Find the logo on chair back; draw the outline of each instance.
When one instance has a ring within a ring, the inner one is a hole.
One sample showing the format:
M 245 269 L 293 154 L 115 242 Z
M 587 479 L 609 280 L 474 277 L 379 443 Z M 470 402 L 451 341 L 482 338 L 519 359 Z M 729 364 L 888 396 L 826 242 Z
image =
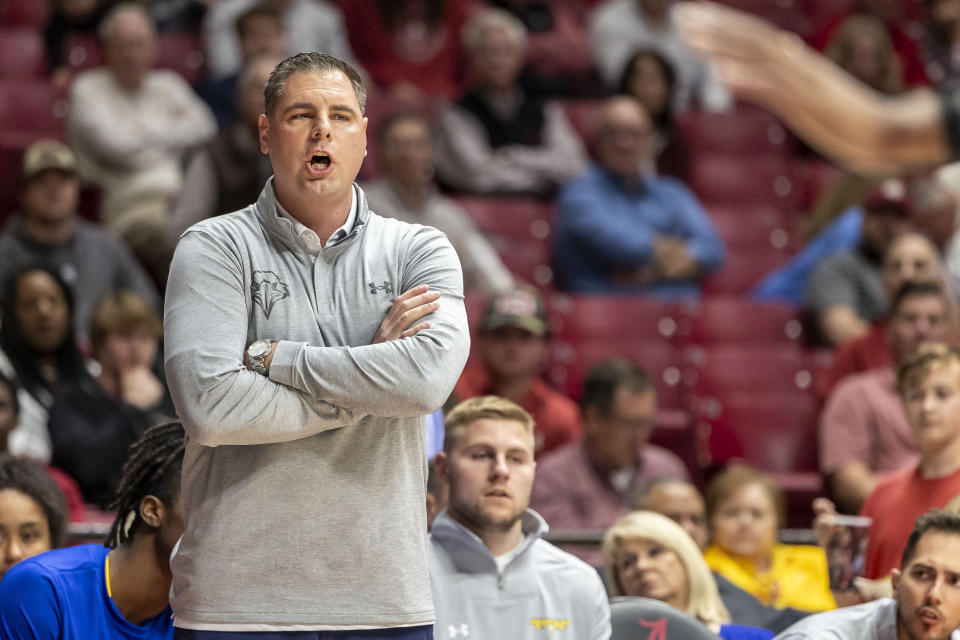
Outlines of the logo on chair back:
M 638 620 L 639 626 L 650 629 L 652 630 L 645 640 L 667 640 L 667 618 L 662 618 L 655 621 L 649 621 L 642 619 Z
M 377 294 L 379 290 L 387 294 L 393 294 L 393 288 L 392 284 L 388 281 L 384 280 L 380 285 L 374 282 L 369 282 L 368 285 L 371 294 Z
M 260 307 L 268 319 L 277 302 L 289 296 L 289 288 L 276 273 L 269 271 L 254 271 L 250 287 L 252 300 Z

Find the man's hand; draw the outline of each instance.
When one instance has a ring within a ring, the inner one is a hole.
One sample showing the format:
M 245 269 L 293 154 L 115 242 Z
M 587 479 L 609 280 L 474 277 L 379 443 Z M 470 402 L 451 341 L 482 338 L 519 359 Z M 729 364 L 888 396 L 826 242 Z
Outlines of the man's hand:
M 812 508 L 815 515 L 813 527 L 817 545 L 825 549 L 835 530 L 835 517 L 837 513 L 834 503 L 828 499 L 820 497 L 815 499 L 812 504 Z
M 429 292 L 429 285 L 419 285 L 409 290 L 396 298 L 390 311 L 381 324 L 373 339 L 373 344 L 412 336 L 422 330 L 431 327 L 428 322 L 414 324 L 423 317 L 435 311 L 440 305 L 435 301 L 440 297 L 439 293 Z
M 653 266 L 657 279 L 670 280 L 688 279 L 696 277 L 700 272 L 700 265 L 689 253 L 684 240 L 667 236 L 658 236 L 654 242 L 653 253 Z
M 119 371 L 121 397 L 123 401 L 140 409 L 146 411 L 157 405 L 163 397 L 165 391 L 162 384 L 148 367 L 140 366 Z

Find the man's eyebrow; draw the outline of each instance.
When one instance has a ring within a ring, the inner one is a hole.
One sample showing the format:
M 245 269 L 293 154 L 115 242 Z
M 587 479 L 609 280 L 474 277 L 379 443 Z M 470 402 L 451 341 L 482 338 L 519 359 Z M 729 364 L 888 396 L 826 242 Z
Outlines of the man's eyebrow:
M 283 113 L 287 113 L 294 110 L 315 110 L 315 106 L 311 103 L 307 102 L 299 102 L 290 105 L 284 109 Z
M 352 114 L 356 114 L 357 112 L 353 107 L 347 104 L 335 104 L 330 107 L 330 111 L 335 111 L 348 112 Z

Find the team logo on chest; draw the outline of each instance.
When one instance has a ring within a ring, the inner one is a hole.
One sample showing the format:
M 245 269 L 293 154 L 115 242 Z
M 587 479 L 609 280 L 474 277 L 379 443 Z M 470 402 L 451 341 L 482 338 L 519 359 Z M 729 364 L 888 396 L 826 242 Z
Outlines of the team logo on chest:
M 252 301 L 260 307 L 266 317 L 269 318 L 274 307 L 277 302 L 289 296 L 289 287 L 277 274 L 271 271 L 253 271 L 250 288 Z

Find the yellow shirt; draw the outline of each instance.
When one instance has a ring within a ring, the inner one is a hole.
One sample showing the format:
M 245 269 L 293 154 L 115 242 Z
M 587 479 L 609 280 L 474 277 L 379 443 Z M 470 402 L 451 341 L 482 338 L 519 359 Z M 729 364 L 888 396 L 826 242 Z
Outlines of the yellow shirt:
M 704 557 L 709 567 L 742 589 L 753 595 L 765 604 L 781 608 L 789 607 L 810 611 L 819 611 L 835 609 L 836 603 L 830 590 L 827 564 L 825 555 L 821 547 L 811 546 L 776 544 L 772 552 L 772 570 L 768 573 L 757 573 L 752 561 L 730 554 L 714 545 L 707 548 Z M 774 583 L 776 587 L 777 596 L 774 602 Z

